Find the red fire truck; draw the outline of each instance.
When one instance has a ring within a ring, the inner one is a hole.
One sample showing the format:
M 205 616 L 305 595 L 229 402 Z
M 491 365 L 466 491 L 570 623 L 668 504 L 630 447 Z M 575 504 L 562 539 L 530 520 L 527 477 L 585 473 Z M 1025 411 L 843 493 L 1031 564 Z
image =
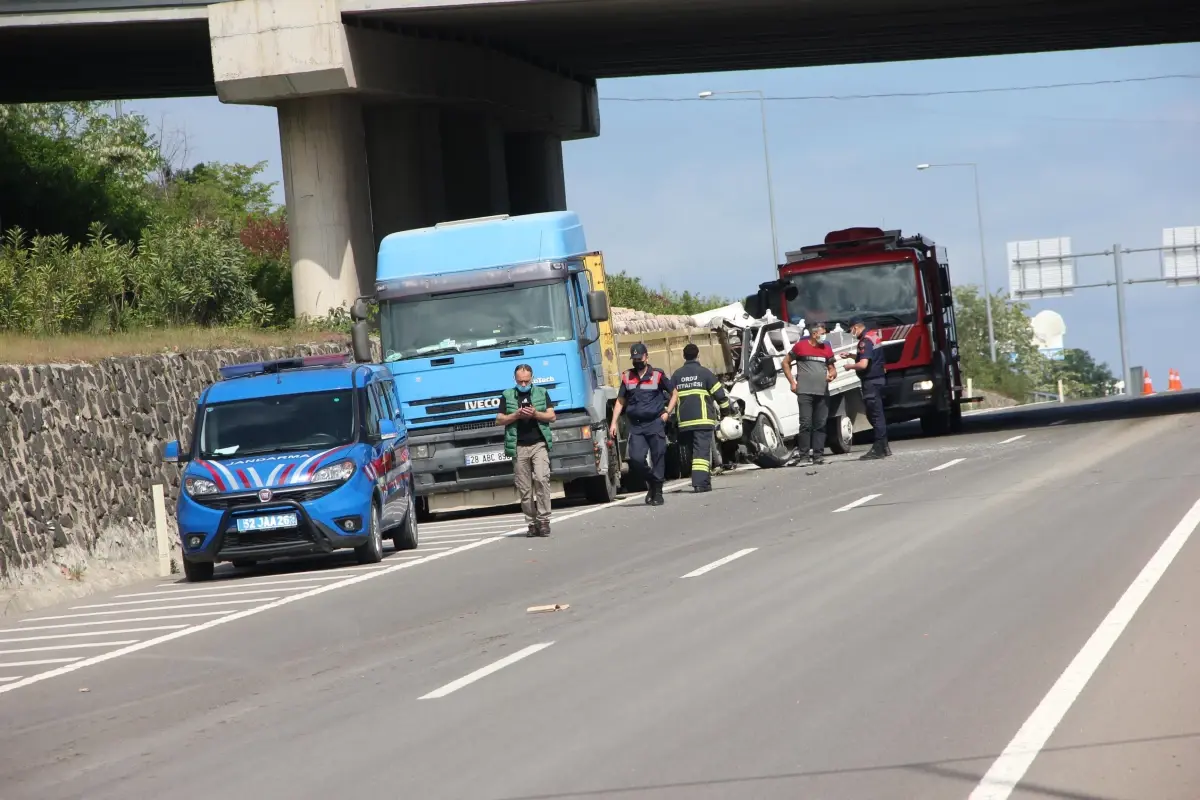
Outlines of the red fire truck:
M 867 335 L 884 351 L 886 364 L 885 413 L 889 423 L 919 419 L 926 434 L 943 434 L 961 430 L 962 403 L 978 401 L 965 398 L 960 368 L 952 290 L 945 248 L 921 235 L 904 237 L 899 230 L 860 227 L 830 232 L 822 243 L 787 253 L 787 262 L 778 267 L 779 280 L 770 307 L 782 309 L 788 322 L 820 319 L 848 330 L 850 320 L 860 316 L 868 327 Z

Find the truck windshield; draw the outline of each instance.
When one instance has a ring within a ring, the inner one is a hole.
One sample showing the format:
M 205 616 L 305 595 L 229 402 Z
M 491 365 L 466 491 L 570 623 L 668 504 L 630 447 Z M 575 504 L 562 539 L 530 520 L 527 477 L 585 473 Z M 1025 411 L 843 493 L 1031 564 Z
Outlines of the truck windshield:
M 799 290 L 796 298 L 789 301 L 787 306 L 789 321 L 795 323 L 802 319 L 841 323 L 844 329 L 855 316 L 863 317 L 868 326 L 909 324 L 918 322 L 917 278 L 914 265 L 910 262 L 900 262 L 852 267 L 834 268 L 791 275 L 787 279 Z
M 280 452 L 331 448 L 353 442 L 355 438 L 354 414 L 351 391 L 343 390 L 273 396 L 210 404 L 203 408 L 198 441 L 198 450 L 202 459 L 219 459 Z
M 565 281 L 548 284 L 495 288 L 455 293 L 438 297 L 387 302 L 380 310 L 380 321 L 385 360 L 392 361 L 474 350 L 537 344 L 570 340 L 574 338 Z

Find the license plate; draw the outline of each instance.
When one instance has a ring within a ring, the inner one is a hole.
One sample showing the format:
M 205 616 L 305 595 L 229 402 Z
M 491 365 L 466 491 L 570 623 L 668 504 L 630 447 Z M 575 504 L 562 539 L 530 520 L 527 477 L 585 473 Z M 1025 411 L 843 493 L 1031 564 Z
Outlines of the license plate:
M 466 454 L 465 461 L 467 466 L 500 463 L 512 460 L 502 449 L 499 450 L 471 453 Z
M 273 530 L 283 528 L 294 528 L 298 526 L 298 515 L 294 513 L 283 513 L 279 514 L 244 518 L 237 518 L 237 531 L 242 532 Z

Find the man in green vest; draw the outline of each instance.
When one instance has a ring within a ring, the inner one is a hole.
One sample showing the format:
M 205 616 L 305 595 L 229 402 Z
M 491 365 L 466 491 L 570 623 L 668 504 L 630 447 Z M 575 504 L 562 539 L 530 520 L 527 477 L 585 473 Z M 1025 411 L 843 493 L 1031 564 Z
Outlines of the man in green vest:
M 496 424 L 505 426 L 505 452 L 514 462 L 515 483 L 528 526 L 527 536 L 548 536 L 550 532 L 551 500 L 550 481 L 550 450 L 553 442 L 550 425 L 556 418 L 546 390 L 533 384 L 533 370 L 528 364 L 520 364 L 514 369 L 515 386 L 504 390 L 501 395 Z

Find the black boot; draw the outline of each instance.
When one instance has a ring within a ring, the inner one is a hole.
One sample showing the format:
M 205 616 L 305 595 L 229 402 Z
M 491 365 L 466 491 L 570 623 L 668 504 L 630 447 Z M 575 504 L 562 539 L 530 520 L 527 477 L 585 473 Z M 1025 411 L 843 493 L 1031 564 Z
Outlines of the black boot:
M 890 442 L 885 441 L 883 446 L 884 450 L 884 456 L 888 457 L 892 456 L 892 452 L 890 448 Z
M 657 506 L 662 506 L 665 502 L 662 489 L 663 485 L 661 482 L 655 482 L 653 486 L 653 499 L 651 504 Z
M 881 442 L 875 442 L 872 446 L 871 450 L 859 458 L 859 460 L 877 460 L 885 457 L 884 446 Z
M 651 479 L 646 479 L 647 491 L 644 500 L 645 504 L 650 505 L 654 504 L 655 494 L 655 482 Z

